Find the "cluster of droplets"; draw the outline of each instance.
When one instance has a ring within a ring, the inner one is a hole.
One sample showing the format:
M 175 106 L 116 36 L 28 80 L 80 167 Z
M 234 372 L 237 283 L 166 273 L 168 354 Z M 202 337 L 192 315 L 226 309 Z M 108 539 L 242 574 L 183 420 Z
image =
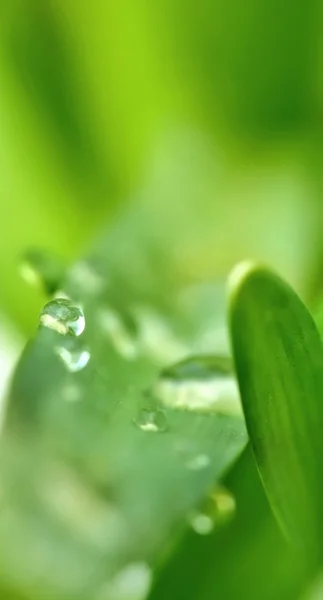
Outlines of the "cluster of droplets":
M 165 433 L 169 428 L 165 409 L 182 410 L 200 413 L 214 413 L 238 415 L 242 412 L 236 383 L 232 373 L 231 359 L 221 356 L 199 356 L 188 358 L 162 370 L 150 390 L 150 394 L 154 401 L 140 407 L 133 421 L 138 429 L 146 433 Z M 54 346 L 55 353 L 63 363 L 68 372 L 75 373 L 85 368 L 90 360 L 90 349 L 81 344 L 78 339 L 85 329 L 85 317 L 81 306 L 66 297 L 58 297 L 45 305 L 40 315 L 40 324 L 63 336 L 62 341 Z M 187 518 L 192 529 L 199 535 L 208 535 L 221 525 L 231 520 L 237 510 L 234 496 L 225 487 L 217 487 L 209 493 L 200 506 L 195 510 L 190 512 Z M 151 574 L 147 565 L 140 563 L 131 565 L 122 572 L 101 591 L 100 600 L 140 598 L 149 589 Z M 138 354 L 138 345 L 133 331 L 128 327 L 117 311 L 110 307 L 99 310 L 99 318 L 102 331 L 107 332 L 116 350 L 126 359 L 135 359 Z M 211 458 L 207 453 L 197 451 L 193 453 L 183 453 L 183 464 L 188 471 L 198 472 L 211 467 Z M 74 272 L 73 276 L 79 287 L 85 278 L 89 280 L 94 293 L 100 290 L 101 280 L 97 275 L 89 277 L 89 271 L 83 262 Z M 71 380 L 66 386 L 64 397 L 67 402 L 74 402 L 80 398 L 80 388 Z M 159 351 L 164 359 L 163 350 L 167 355 L 172 349 L 176 355 L 179 348 L 174 346 L 174 341 L 164 335 L 166 341 Z M 26 273 L 37 274 L 36 261 L 24 267 Z M 144 339 L 158 349 L 158 343 L 148 335 L 146 329 Z M 47 286 L 48 291 L 53 292 L 56 285 L 53 278 Z M 132 595 L 135 581 L 138 595 Z
M 241 407 L 236 382 L 233 376 L 230 359 L 222 356 L 197 356 L 188 358 L 162 370 L 150 389 L 151 397 L 166 408 L 203 413 L 210 413 L 214 412 L 222 414 L 241 415 Z M 74 373 L 83 369 L 90 361 L 90 350 L 74 340 L 83 333 L 85 326 L 85 318 L 82 308 L 67 297 L 57 297 L 45 305 L 40 316 L 40 324 L 64 336 L 64 341 L 55 346 L 55 352 L 70 372 Z M 104 307 L 97 312 L 101 330 L 107 332 L 112 343 L 117 351 L 126 359 L 134 359 L 138 356 L 142 314 L 137 333 L 132 321 L 129 326 L 129 316 L 125 320 L 119 312 L 111 307 Z M 162 432 L 168 429 L 166 413 L 160 408 L 150 404 L 139 410 L 134 422 L 144 432 Z M 85 282 L 89 282 L 87 286 L 94 292 L 100 291 L 102 284 L 100 277 L 86 262 L 78 264 L 71 272 L 76 287 L 85 286 Z M 29 257 L 29 262 L 25 260 L 30 272 L 36 273 L 44 279 L 48 278 L 48 269 L 49 259 L 39 258 L 38 254 L 32 253 Z M 202 456 L 192 462 L 191 469 L 199 470 L 208 459 Z M 153 328 L 150 322 L 149 331 L 156 328 L 155 319 Z M 51 272 L 59 272 L 59 268 L 52 268 Z M 147 330 L 145 334 L 142 341 L 147 339 Z M 167 348 L 168 354 L 170 350 L 168 343 Z

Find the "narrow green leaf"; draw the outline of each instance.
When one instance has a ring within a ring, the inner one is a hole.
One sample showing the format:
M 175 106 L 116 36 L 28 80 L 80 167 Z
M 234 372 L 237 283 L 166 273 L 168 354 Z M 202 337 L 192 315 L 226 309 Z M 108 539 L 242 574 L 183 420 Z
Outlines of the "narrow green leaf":
M 55 598 L 84 600 L 102 598 L 106 588 L 115 600 L 113 583 L 125 569 L 143 567 L 144 575 L 158 563 L 186 526 L 191 513 L 239 456 L 245 446 L 247 436 L 243 416 L 227 412 L 177 409 L 156 397 L 155 388 L 168 367 L 184 358 L 197 347 L 205 355 L 210 355 L 216 330 L 215 290 L 201 294 L 194 300 L 188 289 L 179 291 L 171 284 L 168 268 L 152 269 L 144 252 L 131 252 L 132 261 L 124 258 L 124 246 L 112 242 L 108 233 L 91 256 L 74 264 L 68 271 L 62 288 L 78 309 L 64 321 L 63 303 L 50 303 L 44 314 L 48 316 L 24 351 L 12 381 L 1 443 L 1 501 L 5 507 L 0 516 L 0 598 L 2 581 L 15 593 L 21 592 L 26 600 L 43 600 L 49 588 Z M 81 314 L 86 318 L 75 337 L 65 329 Z M 207 330 L 212 339 L 203 339 L 205 319 L 210 310 L 211 317 Z M 83 369 L 77 362 L 84 352 L 90 354 Z M 43 557 L 44 543 L 51 550 Z M 59 327 L 52 325 L 60 314 Z
M 323 490 L 321 482 L 323 453 L 323 352 L 321 340 L 313 320 L 306 308 L 292 289 L 277 276 L 266 269 L 248 264 L 243 264 L 236 269 L 231 278 L 230 301 L 230 324 L 233 352 L 244 411 L 248 430 L 261 478 L 273 509 L 287 537 L 302 548 L 311 562 L 315 561 L 321 546 L 321 525 Z

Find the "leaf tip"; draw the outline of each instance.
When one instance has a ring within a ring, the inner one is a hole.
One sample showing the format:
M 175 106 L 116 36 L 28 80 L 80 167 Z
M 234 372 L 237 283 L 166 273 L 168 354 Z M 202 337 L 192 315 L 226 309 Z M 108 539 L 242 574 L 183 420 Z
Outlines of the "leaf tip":
M 243 286 L 252 279 L 253 276 L 258 275 L 265 270 L 264 266 L 258 263 L 251 260 L 246 260 L 237 264 L 232 270 L 229 275 L 228 280 L 228 294 L 231 305 Z

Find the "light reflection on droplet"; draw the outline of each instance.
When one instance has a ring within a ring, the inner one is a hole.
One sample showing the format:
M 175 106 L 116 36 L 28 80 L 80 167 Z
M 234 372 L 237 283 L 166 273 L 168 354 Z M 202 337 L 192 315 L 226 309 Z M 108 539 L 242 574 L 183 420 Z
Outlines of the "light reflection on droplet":
M 68 370 L 73 373 L 81 370 L 86 367 L 90 359 L 90 354 L 89 350 L 80 348 L 69 349 L 63 346 L 59 347 L 56 347 L 55 350 L 56 353 L 61 359 Z

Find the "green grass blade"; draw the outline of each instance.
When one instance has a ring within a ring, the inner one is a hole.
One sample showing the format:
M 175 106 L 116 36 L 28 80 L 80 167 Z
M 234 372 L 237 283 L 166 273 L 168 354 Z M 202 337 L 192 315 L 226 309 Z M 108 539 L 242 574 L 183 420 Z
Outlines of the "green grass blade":
M 185 588 L 185 599 L 192 600 L 199 598 L 207 600 L 219 597 L 228 600 L 240 600 L 242 595 L 250 600 L 296 600 L 306 587 L 308 579 L 307 566 L 298 554 L 285 541 L 271 511 L 257 472 L 255 462 L 249 446 L 225 478 L 224 483 L 236 498 L 237 508 L 236 518 L 227 526 L 208 536 L 199 536 L 188 530 L 185 534 L 168 563 L 162 565 L 148 600 L 182 600 Z
M 0 515 L 0 581 L 6 582 L 9 591 L 23 592 L 25 600 L 43 600 L 49 588 L 57 598 L 86 600 L 100 597 L 101 592 L 124 568 L 146 564 L 153 568 L 186 527 L 189 514 L 240 455 L 248 439 L 242 414 L 205 413 L 175 409 L 153 395 L 163 369 L 193 352 L 195 343 L 208 355 L 210 341 L 201 339 L 208 306 L 215 320 L 214 293 L 206 295 L 210 302 L 191 301 L 188 306 L 169 280 L 169 270 L 161 264 L 158 273 L 136 268 L 136 261 L 147 259 L 139 252 L 123 264 L 121 245 L 111 243 L 107 235 L 90 258 L 78 262 L 69 271 L 63 286 L 66 293 L 84 308 L 86 325 L 84 332 L 73 340 L 79 349 L 89 348 L 90 359 L 86 367 L 78 372 L 70 371 L 57 351 L 69 346 L 70 338 L 45 327 L 40 328 L 23 353 L 11 385 L 2 442 L 2 475 L 3 503 L 11 508 Z M 162 421 L 160 430 L 140 426 L 143 411 L 155 412 Z M 200 456 L 204 461 L 204 468 L 193 466 Z M 42 557 L 44 541 L 51 552 Z M 34 585 L 34 572 L 41 574 Z M 208 324 L 208 333 L 212 332 L 212 322 Z M 111 250 L 103 250 L 111 244 Z
M 264 268 L 244 264 L 235 270 L 231 278 L 230 301 L 230 324 L 233 352 L 247 426 L 260 475 L 272 507 L 287 537 L 297 544 L 315 562 L 321 544 L 321 525 L 323 490 L 321 481 L 323 448 L 323 351 L 320 337 L 313 320 L 306 308 L 292 289 L 277 276 Z

